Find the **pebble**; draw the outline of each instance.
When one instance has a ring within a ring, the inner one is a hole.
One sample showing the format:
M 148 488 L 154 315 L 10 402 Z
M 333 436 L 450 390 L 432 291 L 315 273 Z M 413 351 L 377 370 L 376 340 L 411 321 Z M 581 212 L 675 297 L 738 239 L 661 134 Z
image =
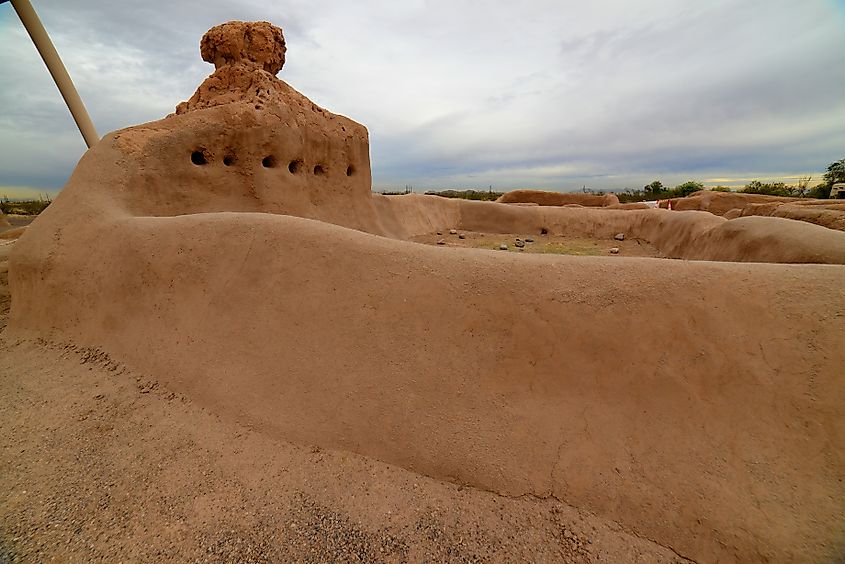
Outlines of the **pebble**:
M 459 234 L 458 237 L 460 239 L 465 239 L 465 235 L 463 234 Z
M 447 242 L 443 239 L 441 239 L 437 241 L 437 245 L 445 245 L 446 243 Z
M 617 247 L 613 247 L 608 251 L 612 254 L 618 254 L 620 251 L 621 250 Z
M 525 242 L 520 239 L 516 239 L 515 242 L 515 246 L 519 248 L 523 247 L 525 246 Z
M 534 239 L 532 238 L 526 238 L 523 240 L 527 243 L 533 243 L 534 241 Z
M 626 238 L 625 237 L 624 233 L 617 233 L 614 237 L 615 240 L 622 241 Z
M 455 229 L 450 229 L 449 232 L 451 235 L 455 235 L 457 234 L 457 230 Z
M 505 244 L 503 243 L 499 245 L 499 250 L 508 250 L 508 246 Z

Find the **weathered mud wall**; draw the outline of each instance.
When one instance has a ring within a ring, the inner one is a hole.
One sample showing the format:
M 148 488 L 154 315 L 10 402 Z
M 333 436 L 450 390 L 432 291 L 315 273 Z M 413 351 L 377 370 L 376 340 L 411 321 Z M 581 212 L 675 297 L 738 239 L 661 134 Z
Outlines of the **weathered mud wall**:
M 553 495 L 579 507 L 609 517 L 696 560 L 810 560 L 823 553 L 823 543 L 839 534 L 842 499 L 843 438 L 841 368 L 845 360 L 839 337 L 845 332 L 845 293 L 838 287 L 843 267 L 740 264 L 575 257 L 514 256 L 490 251 L 449 250 L 406 243 L 300 218 L 264 214 L 216 213 L 157 218 L 113 218 L 109 223 L 69 229 L 42 225 L 25 235 L 13 260 L 10 337 L 40 336 L 99 347 L 221 415 L 300 443 L 355 451 L 431 475 L 510 495 Z M 29 257 L 25 247 L 43 247 L 46 254 Z
M 226 55 L 210 79 L 268 84 L 267 93 L 233 86 L 242 98 L 219 98 L 209 83 L 173 117 L 110 134 L 83 157 L 62 193 L 16 243 L 9 271 L 13 298 L 7 337 L 64 340 L 98 348 L 219 414 L 296 442 L 354 451 L 422 472 L 508 495 L 553 495 L 700 561 L 814 561 L 827 557 L 843 534 L 845 446 L 845 388 L 842 383 L 845 294 L 842 265 L 755 264 L 537 256 L 424 246 L 399 240 L 441 228 L 611 236 L 620 231 L 651 241 L 671 257 L 844 262 L 825 235 L 842 233 L 780 218 L 725 219 L 703 212 L 585 209 L 459 201 L 420 196 L 371 196 L 366 129 L 316 107 L 265 69 L 279 64 L 278 50 L 261 48 L 263 55 L 230 60 Z M 812 231 L 811 247 L 780 251 Z M 234 26 L 231 53 L 239 53 L 244 28 Z
M 802 221 L 845 232 L 845 205 L 839 204 L 832 200 L 820 200 L 801 198 L 780 197 L 755 194 L 743 194 L 707 191 L 700 191 L 688 197 L 670 200 L 674 210 L 702 210 L 731 219 L 743 216 L 771 216 Z M 664 208 L 668 205 L 663 203 Z
M 666 207 L 666 202 L 671 201 L 674 210 L 693 210 L 708 211 L 713 214 L 720 216 L 735 208 L 741 209 L 750 204 L 765 204 L 789 202 L 801 200 L 800 198 L 773 196 L 760 194 L 751 194 L 702 190 L 683 198 L 675 198 L 663 201 L 662 206 Z
M 611 194 L 600 196 L 589 194 L 555 192 L 535 190 L 515 190 L 506 193 L 499 197 L 496 201 L 500 203 L 535 203 L 542 206 L 561 206 L 569 204 L 577 204 L 582 206 L 597 207 L 619 204 L 619 200 L 615 195 Z

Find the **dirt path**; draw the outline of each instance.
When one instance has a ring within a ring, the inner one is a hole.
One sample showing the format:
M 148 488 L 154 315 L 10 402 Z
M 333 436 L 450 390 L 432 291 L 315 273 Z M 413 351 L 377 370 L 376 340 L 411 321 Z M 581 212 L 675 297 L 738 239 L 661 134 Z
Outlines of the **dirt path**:
M 623 240 L 570 237 L 550 234 L 540 235 L 512 233 L 508 234 L 484 233 L 465 231 L 460 231 L 454 234 L 446 232 L 428 234 L 412 238 L 414 242 L 451 247 L 481 248 L 495 250 L 500 250 L 500 245 L 507 245 L 507 252 L 593 256 L 662 257 L 656 248 L 645 240 L 629 238 Z M 518 246 L 517 240 L 523 241 L 523 246 Z M 610 252 L 613 248 L 618 249 L 618 253 Z
M 244 426 L 227 424 L 144 375 L 135 374 L 109 360 L 105 354 L 64 344 L 6 342 L 0 332 L 0 562 L 81 561 L 351 561 L 501 561 L 668 562 L 683 561 L 670 550 L 627 533 L 618 526 L 552 499 L 511 498 L 436 480 L 360 456 L 294 445 L 271 439 Z M 0 254 L 0 291 L 7 291 L 3 258 Z M 5 326 L 6 310 L 0 307 L 0 326 Z

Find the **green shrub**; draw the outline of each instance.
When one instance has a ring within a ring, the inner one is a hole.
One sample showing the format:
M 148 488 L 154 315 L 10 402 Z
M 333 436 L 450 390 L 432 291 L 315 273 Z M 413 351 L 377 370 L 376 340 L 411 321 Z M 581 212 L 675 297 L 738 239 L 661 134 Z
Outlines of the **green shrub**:
M 442 191 L 429 191 L 424 194 L 429 195 L 434 195 L 449 198 L 456 198 L 472 200 L 494 201 L 504 194 L 501 192 L 495 192 L 491 190 L 486 191 L 466 190 L 456 191 L 458 190 L 446 190 Z
M 6 214 L 29 215 L 38 215 L 52 202 L 49 199 L 45 200 L 12 201 L 5 199 L 0 202 L 0 209 Z

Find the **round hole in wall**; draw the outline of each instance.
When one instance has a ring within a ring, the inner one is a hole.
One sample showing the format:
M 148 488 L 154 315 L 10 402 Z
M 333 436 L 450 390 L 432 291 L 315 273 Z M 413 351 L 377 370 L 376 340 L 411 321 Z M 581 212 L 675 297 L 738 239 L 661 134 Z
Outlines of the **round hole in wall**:
M 191 153 L 191 162 L 196 165 L 203 165 L 207 164 L 208 160 L 207 160 L 205 152 L 202 150 L 196 150 Z
M 348 176 L 352 176 L 355 172 L 355 168 L 351 165 L 349 165 L 346 170 L 346 175 Z
M 225 155 L 223 159 L 223 164 L 226 166 L 230 166 L 234 164 L 237 160 L 237 158 L 233 155 Z
M 302 163 L 302 161 L 298 160 L 294 160 L 289 163 L 288 168 L 289 172 L 293 174 L 296 174 L 300 170 Z
M 267 156 L 262 159 L 262 165 L 266 168 L 273 168 L 276 166 L 277 162 L 275 157 L 271 155 Z
M 324 170 L 323 166 L 318 164 L 314 166 L 313 173 L 316 175 L 321 175 L 325 174 L 325 170 Z

